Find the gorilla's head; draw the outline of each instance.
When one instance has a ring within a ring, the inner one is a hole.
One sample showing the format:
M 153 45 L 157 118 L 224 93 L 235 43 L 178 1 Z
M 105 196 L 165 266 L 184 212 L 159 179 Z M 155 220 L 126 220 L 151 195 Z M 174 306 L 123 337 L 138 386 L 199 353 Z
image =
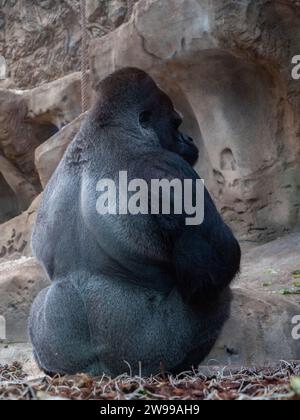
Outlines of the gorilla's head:
M 169 97 L 159 88 L 148 74 L 141 70 L 134 68 L 125 68 L 112 74 L 105 79 L 96 87 L 99 94 L 99 100 L 94 110 L 93 116 L 103 125 L 108 124 L 120 117 L 121 122 L 125 120 L 125 116 L 139 126 L 142 131 L 156 134 L 162 147 L 179 155 L 192 165 L 196 164 L 199 154 L 198 149 L 191 138 L 180 131 L 180 127 L 182 123 L 182 118 L 174 108 L 173 104 Z

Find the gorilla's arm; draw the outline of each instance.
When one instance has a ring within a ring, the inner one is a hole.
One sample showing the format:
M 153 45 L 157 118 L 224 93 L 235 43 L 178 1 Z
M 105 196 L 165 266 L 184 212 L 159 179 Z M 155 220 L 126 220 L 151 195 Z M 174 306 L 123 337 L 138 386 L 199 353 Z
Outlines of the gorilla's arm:
M 193 226 L 187 226 L 185 222 L 188 215 L 163 215 L 155 216 L 160 228 L 167 235 L 172 246 L 172 257 L 173 265 L 176 275 L 176 284 L 185 302 L 193 304 L 201 302 L 208 302 L 218 298 L 219 294 L 228 286 L 240 270 L 241 251 L 238 243 L 229 227 L 225 224 L 207 190 L 205 188 L 204 207 L 204 220 L 201 225 Z M 155 178 L 182 179 L 200 179 L 192 167 L 175 155 L 169 155 L 167 160 L 162 159 L 156 165 L 155 173 L 151 176 Z
M 224 223 L 217 211 L 207 191 L 205 191 L 205 216 L 203 224 L 199 226 L 186 226 L 179 234 L 175 242 L 172 256 L 176 274 L 177 287 L 186 302 L 193 303 L 204 301 L 210 301 L 218 297 L 221 292 L 230 284 L 239 271 L 240 267 L 241 251 L 238 243 L 228 226 Z

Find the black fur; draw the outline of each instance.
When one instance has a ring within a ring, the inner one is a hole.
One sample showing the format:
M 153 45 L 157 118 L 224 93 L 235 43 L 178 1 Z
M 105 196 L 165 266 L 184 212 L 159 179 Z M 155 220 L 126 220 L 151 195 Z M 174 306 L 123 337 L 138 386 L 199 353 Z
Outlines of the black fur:
M 104 177 L 117 180 L 119 171 L 127 170 L 129 179 L 140 178 L 148 180 L 164 178 L 197 179 L 198 176 L 191 166 L 197 161 L 198 151 L 192 140 L 178 131 L 181 119 L 167 96 L 159 89 L 148 75 L 137 69 L 127 68 L 112 74 L 98 86 L 99 98 L 79 133 L 68 149 L 58 168 L 46 188 L 34 231 L 32 243 L 34 251 L 52 281 L 52 285 L 38 296 L 32 308 L 29 327 L 36 358 L 41 368 L 49 372 L 66 373 L 87 372 L 98 375 L 104 373 L 114 376 L 129 371 L 128 364 L 133 372 L 148 375 L 158 373 L 162 364 L 166 370 L 175 371 L 199 364 L 210 351 L 229 315 L 230 305 L 229 284 L 240 269 L 240 248 L 230 229 L 223 222 L 207 191 L 205 198 L 205 220 L 201 226 L 185 226 L 185 216 L 141 215 L 136 216 L 100 215 L 96 212 L 97 182 Z

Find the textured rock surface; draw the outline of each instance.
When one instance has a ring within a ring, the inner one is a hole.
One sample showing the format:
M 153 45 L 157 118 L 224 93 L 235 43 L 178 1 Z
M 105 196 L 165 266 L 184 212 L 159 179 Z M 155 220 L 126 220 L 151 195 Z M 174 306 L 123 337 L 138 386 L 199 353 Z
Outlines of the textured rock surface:
M 0 54 L 6 58 L 9 75 L 18 87 L 25 88 L 35 87 L 40 84 L 54 80 L 72 72 L 80 70 L 81 20 L 79 0 L 43 0 L 39 1 L 25 0 L 0 0 Z M 102 36 L 122 24 L 128 17 L 128 6 L 137 0 L 87 0 L 88 34 L 89 39 Z
M 2 261 L 18 259 L 22 256 L 31 256 L 32 254 L 30 244 L 33 225 L 35 221 L 38 207 L 41 196 L 38 196 L 33 202 L 27 211 L 15 218 L 1 225 L 0 226 L 0 265 Z
M 300 83 L 292 78 L 292 57 L 300 52 L 300 18 L 298 1 L 275 2 L 246 0 L 242 2 L 226 0 L 216 2 L 189 0 L 140 0 L 130 22 L 100 40 L 94 40 L 91 49 L 91 66 L 94 85 L 107 74 L 119 67 L 130 65 L 138 66 L 150 72 L 171 95 L 187 119 L 187 128 L 198 141 L 201 153 L 198 169 L 213 194 L 225 218 L 243 238 L 268 239 L 289 230 L 299 223 L 300 191 L 300 119 Z
M 0 215 L 0 224 L 18 215 L 23 211 L 27 210 L 34 199 L 41 191 L 41 186 L 35 164 L 35 150 L 54 134 L 79 116 L 81 112 L 81 96 L 80 73 L 74 73 L 58 80 L 30 90 L 21 91 L 0 89 Z M 51 167 L 51 161 L 45 165 Z M 59 156 L 57 163 L 61 157 Z
M 35 133 L 34 127 L 26 121 L 26 119 L 28 112 L 28 104 L 24 94 L 24 92 L 19 92 L 0 89 L 0 151 L 2 155 L 8 159 L 15 165 L 17 170 L 33 185 L 35 184 L 35 171 L 33 158 L 35 149 L 40 143 L 41 140 L 38 138 L 40 133 Z
M 271 295 L 284 295 L 290 300 L 300 305 L 300 282 L 296 274 L 300 269 L 300 231 L 283 237 L 263 245 L 257 246 L 247 252 L 243 255 L 242 268 L 241 274 L 239 278 L 236 282 L 239 287 L 244 287 L 252 290 L 258 293 L 263 293 Z M 300 314 L 300 306 L 299 307 L 299 316 Z
M 186 128 L 198 142 L 201 154 L 198 169 L 215 198 L 222 213 L 241 239 L 268 240 L 293 229 L 299 222 L 300 194 L 300 123 L 297 117 L 300 109 L 300 84 L 291 77 L 293 55 L 297 54 L 300 47 L 299 5 L 297 1 L 277 2 L 271 3 L 265 0 L 238 2 L 227 0 L 219 2 L 188 0 L 139 0 L 131 20 L 114 31 L 110 31 L 128 18 L 127 2 L 119 0 L 108 2 L 88 0 L 89 35 L 95 38 L 90 49 L 92 77 L 94 85 L 111 71 L 126 65 L 136 65 L 149 71 L 172 97 L 184 115 Z M 0 149 L 4 158 L 0 171 L 1 201 L 0 224 L 23 212 L 41 188 L 34 163 L 35 150 L 60 128 L 69 123 L 80 114 L 80 97 L 79 74 L 75 73 L 56 81 L 24 92 L 0 90 L 0 96 L 6 97 L 1 103 Z M 34 62 L 39 75 L 44 81 L 40 66 L 43 61 L 36 59 L 35 54 L 48 55 L 59 47 L 69 30 L 69 43 L 78 31 L 78 2 L 57 2 L 53 0 L 37 4 L 29 2 L 4 2 L 2 39 L 10 39 L 16 27 L 20 38 L 5 49 L 10 64 L 25 72 L 27 64 Z M 36 154 L 40 172 L 44 172 L 43 186 L 62 155 L 50 156 L 59 137 L 54 137 L 53 149 L 49 141 L 40 159 L 40 148 Z M 45 49 L 30 55 L 33 40 Z M 104 25 L 107 29 L 107 35 L 99 40 L 99 35 L 105 34 L 98 29 Z M 54 60 L 50 60 L 44 68 L 52 74 L 51 64 Z M 23 31 L 31 35 L 30 42 L 25 42 Z M 44 28 L 40 35 L 35 37 L 37 28 Z M 67 54 L 65 61 L 68 66 L 72 61 Z M 9 19 L 12 10 L 17 11 L 16 16 Z M 47 152 L 51 159 L 47 170 Z M 60 62 L 60 56 L 56 55 L 55 65 Z M 19 16 L 27 16 L 21 23 Z M 7 173 L 15 175 L 8 180 Z M 15 166 L 8 169 L 9 163 Z M 24 49 L 22 56 L 20 44 Z
M 242 366 L 264 366 L 278 362 L 282 360 L 290 361 L 295 360 L 300 360 L 300 342 L 292 338 L 292 331 L 294 327 L 292 320 L 295 316 L 299 316 L 300 310 L 299 306 L 277 296 L 269 296 L 249 290 L 235 289 L 231 316 L 214 348 L 207 359 L 203 364 L 211 364 L 231 366 L 233 365 Z
M 81 78 L 80 73 L 74 73 L 57 80 L 24 92 L 24 96 L 27 103 L 28 112 L 27 115 L 27 119 L 37 124 L 51 125 L 57 128 L 57 131 L 74 120 L 81 112 Z
M 34 155 L 36 147 L 52 133 L 49 126 L 36 125 L 26 120 L 28 112 L 28 103 L 25 93 L 0 89 L 0 197 L 0 224 L 16 216 L 27 209 L 41 190 L 40 185 L 34 163 Z
M 36 263 L 34 259 L 22 257 L 22 259 L 12 262 L 8 262 L 0 264 L 0 315 L 5 318 L 6 324 L 6 340 L 9 342 L 27 342 L 28 338 L 27 331 L 27 323 L 30 307 L 36 295 L 44 288 L 48 285 L 48 281 L 42 269 Z

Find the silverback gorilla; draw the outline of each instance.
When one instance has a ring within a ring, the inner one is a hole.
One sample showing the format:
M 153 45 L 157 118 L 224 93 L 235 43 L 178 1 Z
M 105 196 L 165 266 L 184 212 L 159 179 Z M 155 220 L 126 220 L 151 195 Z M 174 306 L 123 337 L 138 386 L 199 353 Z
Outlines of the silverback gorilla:
M 104 374 L 115 376 L 129 371 L 137 375 L 141 370 L 143 375 L 157 374 L 162 370 L 175 373 L 198 365 L 209 353 L 230 313 L 231 294 L 229 285 L 239 271 L 241 254 L 239 244 L 221 218 L 208 192 L 205 189 L 205 219 L 200 226 L 186 226 L 184 214 L 129 215 L 111 214 L 101 215 L 96 212 L 97 184 L 103 177 L 117 181 L 119 171 L 127 171 L 129 179 L 142 179 L 149 183 L 153 179 L 200 179 L 192 167 L 198 159 L 198 151 L 192 140 L 178 131 L 182 121 L 167 95 L 163 93 L 145 72 L 133 68 L 126 68 L 111 75 L 99 84 L 97 100 L 80 131 L 68 148 L 64 157 L 45 190 L 32 239 L 34 253 L 52 281 L 52 285 L 40 293 L 32 307 L 29 323 L 29 330 L 37 362 L 42 369 L 50 373 L 70 374 L 85 372 L 95 375 Z

